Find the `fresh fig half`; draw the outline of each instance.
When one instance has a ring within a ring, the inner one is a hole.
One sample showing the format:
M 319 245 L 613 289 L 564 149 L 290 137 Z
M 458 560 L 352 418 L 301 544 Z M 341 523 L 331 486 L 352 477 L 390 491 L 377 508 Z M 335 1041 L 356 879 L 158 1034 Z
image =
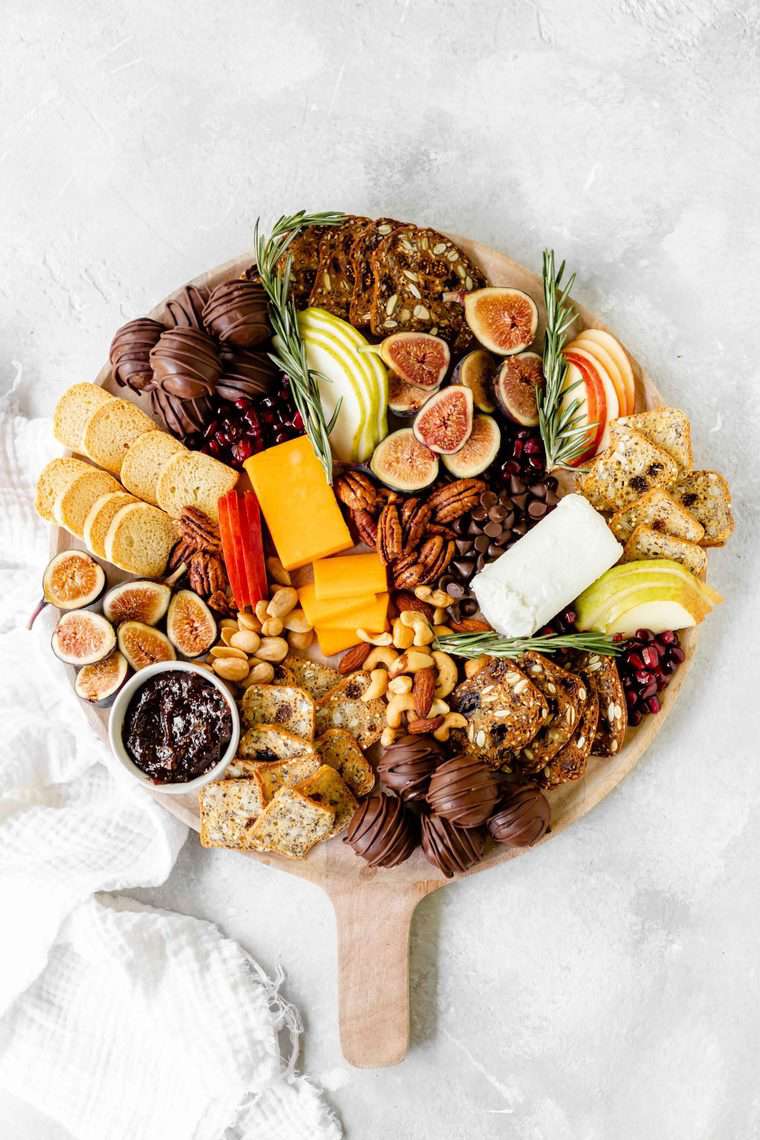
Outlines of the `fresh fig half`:
M 508 356 L 524 351 L 534 340 L 538 324 L 538 312 L 536 304 L 527 294 L 517 289 L 497 287 L 487 287 L 467 294 L 464 299 L 465 317 L 468 325 L 481 345 L 500 356 Z
M 450 350 L 448 344 L 441 338 L 431 334 L 415 332 L 401 332 L 387 337 L 378 347 L 379 354 L 386 365 L 406 383 L 432 391 L 440 386 L 447 372 L 450 362 Z
M 494 390 L 497 401 L 504 412 L 509 418 L 523 426 L 537 426 L 539 421 L 536 393 L 544 381 L 541 357 L 529 351 L 503 360 L 497 372 L 494 382 Z
M 132 668 L 136 671 L 158 662 L 176 660 L 176 653 L 166 635 L 151 626 L 139 621 L 125 621 L 118 628 L 118 647 Z
M 53 633 L 51 643 L 53 651 L 60 660 L 66 663 L 81 666 L 95 663 L 109 655 L 116 645 L 116 635 L 112 625 L 102 615 L 83 610 L 66 612 L 61 618 Z
M 501 440 L 501 433 L 495 418 L 485 414 L 480 414 L 475 416 L 471 435 L 462 448 L 455 454 L 442 456 L 443 463 L 447 470 L 457 478 L 470 478 L 481 474 L 495 459 L 499 451 Z
M 472 391 L 475 406 L 481 411 L 491 413 L 495 411 L 495 405 L 492 399 L 492 382 L 496 367 L 496 363 L 490 353 L 483 349 L 476 349 L 466 354 L 458 363 L 452 375 L 452 384 L 460 384 L 468 388 Z
M 28 623 L 30 629 L 39 614 L 47 605 L 52 605 L 60 610 L 71 611 L 85 608 L 94 605 L 99 599 L 106 587 L 106 576 L 104 570 L 87 552 L 79 550 L 67 550 L 55 556 L 48 564 L 43 575 L 42 589 L 43 595 Z
M 432 451 L 441 454 L 453 454 L 462 448 L 471 434 L 473 422 L 473 395 L 470 389 L 460 385 L 450 385 L 430 397 L 415 418 L 413 426 L 415 437 Z
M 152 626 L 158 624 L 167 611 L 171 596 L 171 591 L 168 585 L 150 580 L 133 580 L 120 583 L 110 589 L 104 598 L 103 611 L 106 617 L 116 625 L 124 621 L 136 620 Z
M 430 395 L 430 390 L 416 387 L 408 383 L 394 373 L 390 373 L 388 377 L 389 392 L 388 397 L 388 406 L 391 411 L 400 416 L 412 415 L 419 411 Z
M 402 428 L 390 434 L 376 447 L 371 460 L 370 467 L 374 475 L 387 486 L 395 490 L 413 492 L 427 487 L 438 477 L 439 463 L 437 456 L 416 438 L 412 428 Z
M 98 707 L 108 707 L 126 679 L 128 671 L 127 659 L 117 650 L 113 650 L 107 657 L 96 663 L 86 665 L 78 672 L 75 683 L 75 689 L 79 697 Z
M 169 605 L 167 617 L 167 634 L 171 643 L 184 658 L 196 658 L 207 652 L 216 640 L 217 630 L 216 622 L 210 609 L 199 595 L 188 588 L 175 593 Z

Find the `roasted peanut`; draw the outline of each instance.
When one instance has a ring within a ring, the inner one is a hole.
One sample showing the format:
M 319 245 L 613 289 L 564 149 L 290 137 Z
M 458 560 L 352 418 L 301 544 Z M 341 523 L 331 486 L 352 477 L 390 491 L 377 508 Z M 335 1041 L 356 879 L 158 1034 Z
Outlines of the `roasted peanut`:
M 287 586 L 278 588 L 267 605 L 267 615 L 272 618 L 281 620 L 297 606 L 298 602 L 298 595 L 296 590 L 291 586 Z
M 487 664 L 489 659 L 487 655 L 482 655 L 478 657 L 466 660 L 464 666 L 465 676 L 470 679 L 478 674 Z
M 222 619 L 219 624 L 220 629 L 224 629 L 230 627 L 235 631 L 238 627 L 238 621 L 233 618 L 227 617 Z
M 231 639 L 238 631 L 237 625 L 234 626 L 221 628 L 220 639 L 223 645 L 228 646 L 231 644 Z
M 237 623 L 240 629 L 247 630 L 254 632 L 260 632 L 261 622 L 255 614 L 241 611 L 237 615 Z
M 297 633 L 306 633 L 312 628 L 302 608 L 299 607 L 293 610 L 284 618 L 283 623 L 286 630 Z
M 248 630 L 243 630 L 232 634 L 229 644 L 234 647 L 242 650 L 249 655 L 255 655 L 261 642 L 260 636 L 255 632 Z
M 394 695 L 388 703 L 386 714 L 386 723 L 393 728 L 401 727 L 402 720 L 404 713 L 415 710 L 415 702 L 411 692 L 406 694 Z
M 283 566 L 279 558 L 275 556 L 271 556 L 266 559 L 267 570 L 269 578 L 278 584 L 284 586 L 290 586 L 292 583 L 291 575 Z
M 414 630 L 410 627 L 405 626 L 401 621 L 400 618 L 396 618 L 393 623 L 392 633 L 393 645 L 400 650 L 405 650 L 412 646 L 414 638 Z
M 398 658 L 397 652 L 390 646 L 378 646 L 371 651 L 364 661 L 362 667 L 364 671 L 370 672 L 379 665 L 383 665 L 389 669 L 395 662 Z
M 256 654 L 257 658 L 264 661 L 278 663 L 283 660 L 287 656 L 289 649 L 288 642 L 283 638 L 275 636 L 273 637 L 264 637 Z
M 271 683 L 274 678 L 274 666 L 269 662 L 254 659 L 248 676 L 243 683 L 244 687 L 248 687 L 251 684 L 264 684 Z
M 281 619 L 274 617 L 269 617 L 262 623 L 261 632 L 264 637 L 278 637 L 283 631 L 283 623 Z
M 432 655 L 437 669 L 437 682 L 434 694 L 436 698 L 444 698 L 452 692 L 458 682 L 458 671 L 455 662 L 447 653 L 435 650 Z
M 262 623 L 268 618 L 268 605 L 269 603 L 267 599 L 260 599 L 255 605 L 255 615 L 259 622 Z
M 421 669 L 431 667 L 432 661 L 431 655 L 421 648 L 415 649 L 414 648 L 404 652 L 390 667 L 389 672 L 391 677 L 395 677 L 401 674 L 408 673 L 414 673 Z
M 292 648 L 301 650 L 309 648 L 313 642 L 315 634 L 313 628 L 303 632 L 290 631 L 287 636 L 288 642 Z
M 210 655 L 215 659 L 235 658 L 247 660 L 248 654 L 240 648 L 223 645 L 214 645 L 210 651 Z
M 248 661 L 236 658 L 216 658 L 213 663 L 212 667 L 215 673 L 216 673 L 225 680 L 233 682 L 239 682 L 243 680 L 248 676 L 249 670 Z
M 413 684 L 412 676 L 407 675 L 399 675 L 388 682 L 388 691 L 395 695 L 400 695 L 406 693 L 411 692 Z
M 434 731 L 433 735 L 436 740 L 443 742 L 449 740 L 450 731 L 455 728 L 465 728 L 467 723 L 466 719 L 462 714 L 454 712 L 450 712 L 445 715 L 444 720 L 440 727 Z
M 357 638 L 366 643 L 376 646 L 390 646 L 392 643 L 392 638 L 390 632 L 384 632 L 376 634 L 372 634 L 361 628 L 356 630 Z
M 385 695 L 388 685 L 388 671 L 382 668 L 378 668 L 371 671 L 370 676 L 370 683 L 365 691 L 361 696 L 361 700 L 365 702 L 381 698 Z

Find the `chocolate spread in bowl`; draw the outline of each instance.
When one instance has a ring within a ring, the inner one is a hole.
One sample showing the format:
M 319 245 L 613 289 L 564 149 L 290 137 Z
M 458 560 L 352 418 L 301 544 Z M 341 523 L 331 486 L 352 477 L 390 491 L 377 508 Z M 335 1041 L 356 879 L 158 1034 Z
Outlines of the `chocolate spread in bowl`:
M 229 707 L 222 694 L 212 683 L 196 673 L 171 670 L 152 676 L 135 692 L 128 706 L 122 729 L 122 739 L 130 759 L 157 784 L 187 782 L 203 774 L 220 761 L 227 749 L 232 735 L 232 719 Z

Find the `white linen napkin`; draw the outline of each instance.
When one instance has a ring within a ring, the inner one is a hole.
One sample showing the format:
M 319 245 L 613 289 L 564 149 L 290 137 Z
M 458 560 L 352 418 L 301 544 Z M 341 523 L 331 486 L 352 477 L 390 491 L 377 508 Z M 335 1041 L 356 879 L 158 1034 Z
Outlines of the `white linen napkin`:
M 31 508 L 34 477 L 55 451 L 48 420 L 27 420 L 16 413 L 12 391 L 0 401 L 0 906 L 3 934 L 0 944 L 0 1085 L 59 1121 L 78 1140 L 304 1140 L 338 1140 L 343 1132 L 319 1090 L 294 1071 L 302 1029 L 297 1012 L 278 994 L 282 976 L 270 980 L 248 954 L 209 923 L 155 909 L 104 892 L 159 884 L 169 875 L 187 830 L 140 789 L 115 779 L 105 764 L 105 746 L 93 733 L 72 690 L 67 671 L 55 661 L 48 646 L 53 615 L 43 613 L 31 634 L 24 628 L 48 554 L 48 533 Z M 288 1058 L 282 1059 L 278 1034 L 289 1035 Z

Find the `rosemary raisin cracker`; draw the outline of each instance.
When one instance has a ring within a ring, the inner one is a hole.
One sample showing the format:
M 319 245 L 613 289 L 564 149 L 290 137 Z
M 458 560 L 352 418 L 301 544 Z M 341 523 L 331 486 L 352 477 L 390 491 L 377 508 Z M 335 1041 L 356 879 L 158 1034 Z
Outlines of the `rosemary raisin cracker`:
M 349 312 L 356 285 L 352 253 L 356 240 L 369 223 L 369 219 L 361 217 L 350 217 L 344 224 L 326 229 L 322 235 L 319 247 L 319 257 L 313 285 L 309 295 L 308 303 L 310 307 L 320 307 L 345 320 L 349 320 Z

